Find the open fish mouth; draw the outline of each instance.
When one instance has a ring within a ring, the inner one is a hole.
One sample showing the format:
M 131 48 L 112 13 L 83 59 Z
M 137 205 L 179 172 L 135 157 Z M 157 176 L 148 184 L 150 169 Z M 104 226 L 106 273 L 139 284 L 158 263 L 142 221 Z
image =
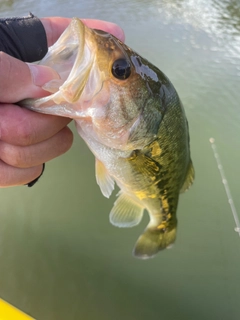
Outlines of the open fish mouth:
M 48 66 L 54 69 L 59 75 L 60 79 L 55 79 L 47 83 L 43 87 L 43 89 L 51 93 L 49 96 L 37 99 L 27 99 L 21 102 L 20 104 L 25 107 L 32 110 L 43 113 L 67 117 L 76 118 L 85 116 L 79 107 L 78 102 L 89 78 L 90 73 L 94 62 L 94 45 L 91 38 L 91 31 L 77 18 L 73 18 L 71 23 L 53 46 L 49 48 L 47 55 L 37 64 Z M 95 73 L 95 80 L 96 78 L 96 71 Z

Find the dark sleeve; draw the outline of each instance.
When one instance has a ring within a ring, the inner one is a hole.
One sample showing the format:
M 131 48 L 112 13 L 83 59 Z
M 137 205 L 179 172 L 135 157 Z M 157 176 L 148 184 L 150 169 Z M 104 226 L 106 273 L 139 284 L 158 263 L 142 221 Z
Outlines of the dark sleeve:
M 47 44 L 47 40 L 45 30 L 40 20 L 31 13 L 25 17 L 17 17 L 0 19 L 0 50 L 16 58 L 25 62 L 33 62 L 42 59 L 47 52 L 48 49 Z

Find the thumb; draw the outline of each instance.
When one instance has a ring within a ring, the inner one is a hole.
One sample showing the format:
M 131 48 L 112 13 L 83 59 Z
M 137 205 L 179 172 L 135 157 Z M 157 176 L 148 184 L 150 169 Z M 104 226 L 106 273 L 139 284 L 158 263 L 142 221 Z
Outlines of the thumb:
M 28 98 L 34 98 L 46 96 L 48 93 L 41 88 L 45 83 L 53 79 L 58 79 L 59 77 L 58 73 L 54 70 L 49 67 L 31 64 L 27 64 L 3 52 L 0 52 L 0 103 L 15 103 L 21 100 Z

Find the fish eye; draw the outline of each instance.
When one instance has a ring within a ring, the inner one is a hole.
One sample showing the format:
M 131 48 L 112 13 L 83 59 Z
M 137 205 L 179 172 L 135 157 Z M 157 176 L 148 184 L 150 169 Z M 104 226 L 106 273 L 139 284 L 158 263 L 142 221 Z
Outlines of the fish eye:
M 130 76 L 131 72 L 131 67 L 130 62 L 123 58 L 115 60 L 112 66 L 112 73 L 114 77 L 121 80 L 125 80 L 126 79 Z

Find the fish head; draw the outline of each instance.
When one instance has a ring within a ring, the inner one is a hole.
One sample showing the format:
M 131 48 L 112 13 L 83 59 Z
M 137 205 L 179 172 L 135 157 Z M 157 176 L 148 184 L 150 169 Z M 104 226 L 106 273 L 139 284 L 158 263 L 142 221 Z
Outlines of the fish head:
M 169 85 L 168 80 L 162 72 L 112 35 L 103 31 L 88 28 L 79 19 L 74 18 L 68 27 L 55 44 L 49 50 L 46 56 L 39 63 L 53 68 L 58 72 L 60 79 L 49 81 L 42 88 L 50 92 L 49 96 L 43 98 L 26 100 L 21 104 L 28 108 L 39 112 L 68 117 L 76 120 L 78 131 L 110 147 L 127 150 L 140 148 L 150 142 L 157 133 L 166 107 L 164 101 L 166 94 L 162 88 Z

